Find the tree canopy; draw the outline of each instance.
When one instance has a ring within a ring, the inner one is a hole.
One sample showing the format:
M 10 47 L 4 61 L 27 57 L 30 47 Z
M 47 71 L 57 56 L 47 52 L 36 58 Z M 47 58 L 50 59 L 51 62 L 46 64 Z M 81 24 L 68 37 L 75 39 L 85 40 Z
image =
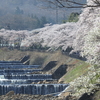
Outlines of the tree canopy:
M 95 27 L 97 28 L 93 28 L 88 34 L 87 32 L 87 36 L 86 34 L 84 38 L 85 38 L 85 40 L 84 45 L 82 49 L 83 49 L 83 52 L 81 53 L 82 55 L 87 57 L 87 59 L 91 64 L 100 65 L 100 28 L 99 27 Z

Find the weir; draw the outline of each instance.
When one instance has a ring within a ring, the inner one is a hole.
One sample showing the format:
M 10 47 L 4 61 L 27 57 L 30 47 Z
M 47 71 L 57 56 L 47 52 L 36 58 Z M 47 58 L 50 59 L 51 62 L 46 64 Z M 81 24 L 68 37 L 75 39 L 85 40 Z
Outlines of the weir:
M 14 91 L 17 95 L 17 93 L 22 94 L 27 94 L 40 95 L 44 95 L 52 93 L 64 91 L 63 90 L 69 85 L 65 84 L 25 84 L 21 85 L 0 85 L 0 95 L 3 95 L 9 92 L 10 91 Z
M 0 85 L 4 84 L 2 85 L 15 84 L 32 84 L 34 82 L 38 82 L 42 81 L 43 83 L 44 79 L 0 79 Z M 58 81 L 55 79 L 46 79 L 44 80 L 49 82 L 50 81 Z
M 30 68 L 28 69 L 35 68 L 39 68 L 41 66 L 39 65 L 23 65 L 25 64 L 20 65 L 16 65 L 10 64 L 12 65 L 8 64 L 0 64 L 0 69 L 25 69 Z
M 23 65 L 23 63 L 0 63 L 0 65 Z
M 52 79 L 52 75 L 46 74 L 38 74 L 26 75 L 22 75 L 24 74 L 20 75 L 19 74 L 17 75 L 4 75 L 4 78 L 7 79 L 45 79 L 43 80 L 48 79 Z
M 43 70 L 38 68 L 40 68 L 40 65 L 26 65 L 22 63 L 19 61 L 0 61 L 0 95 L 4 95 L 10 91 L 14 91 L 17 95 L 17 93 L 20 94 L 26 94 L 39 95 L 43 95 L 59 92 L 63 91 L 68 85 L 66 84 L 51 84 L 51 83 L 49 84 L 48 82 L 54 81 L 57 79 L 53 79 L 51 74 L 37 74 L 38 72 L 42 72 Z M 39 84 L 35 84 L 35 82 L 39 82 Z M 45 84 L 40 84 L 42 81 L 42 83 L 44 82 Z M 31 74 L 33 73 L 37 73 L 35 74 Z M 46 81 L 48 84 L 45 83 Z
M 39 72 L 43 70 L 41 69 L 4 69 L 0 70 L 0 75 L 5 75 L 6 74 L 11 75 L 9 74 L 13 75 L 16 74 L 14 75 L 19 74 L 28 74 L 34 72 Z
M 19 61 L 0 61 L 0 63 L 5 63 L 3 64 L 8 63 L 22 63 Z
M 23 63 L 19 61 L 0 61 L 0 65 L 23 65 Z

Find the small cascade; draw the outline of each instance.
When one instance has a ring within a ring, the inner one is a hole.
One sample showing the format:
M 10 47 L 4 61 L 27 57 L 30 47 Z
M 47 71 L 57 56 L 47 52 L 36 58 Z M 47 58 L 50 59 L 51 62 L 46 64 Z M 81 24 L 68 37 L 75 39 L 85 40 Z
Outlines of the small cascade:
M 44 74 L 38 74 L 26 75 L 22 75 L 24 74 L 20 75 L 19 74 L 17 75 L 4 75 L 4 78 L 7 79 L 45 79 L 43 80 L 48 79 L 52 79 L 52 75 L 46 74 L 48 75 Z
M 6 63 L 6 65 L 23 65 L 23 63 Z M 0 63 L 0 67 L 2 65 L 5 65 L 5 63 Z
M 53 93 L 58 92 L 60 92 L 64 90 L 68 85 L 64 84 L 23 84 L 21 85 L 0 85 L 0 95 L 3 95 L 9 92 L 10 91 L 14 91 L 17 95 L 17 93 L 21 94 L 19 93 L 23 94 L 27 94 L 40 95 L 44 95 Z
M 34 72 L 41 72 L 43 70 L 41 69 L 1 69 L 0 71 L 0 75 L 7 75 L 5 74 L 10 75 L 10 74 L 13 75 L 16 74 L 14 75 L 19 74 L 28 74 Z
M 0 60 L 0 65 L 6 65 L 4 64 L 9 65 L 22 65 L 23 63 L 15 61 L 3 61 L 5 62 L 1 61 Z
M 4 74 L 4 70 L 0 70 L 0 75 L 3 75 Z
M 22 94 L 26 94 L 39 95 L 43 95 L 59 92 L 63 91 L 68 85 L 66 84 L 53 84 L 47 82 L 50 82 L 54 81 L 57 79 L 53 79 L 51 74 L 39 74 L 44 72 L 42 71 L 44 70 L 40 69 L 40 65 L 26 65 L 22 63 L 19 61 L 0 61 L 0 95 L 4 95 L 10 91 L 14 91 L 17 95 L 17 93 Z M 33 74 L 34 73 L 36 74 Z M 48 83 L 45 83 L 46 82 Z
M 43 83 L 44 79 L 6 79 L 2 78 L 1 80 L 0 78 L 0 85 L 4 84 L 2 85 L 14 84 L 12 85 L 17 84 L 32 84 L 34 82 L 38 82 L 42 81 Z M 45 79 L 45 81 L 58 81 L 55 79 Z
M 9 74 L 13 75 L 16 74 L 14 75 L 19 74 L 28 74 L 34 72 L 39 72 L 43 70 L 39 69 L 6 69 L 2 71 L 4 72 L 2 73 L 6 74 L 11 75 Z
M 0 63 L 5 63 L 3 64 L 8 63 L 13 63 L 11 64 L 15 63 L 17 64 L 22 62 L 18 61 L 0 61 Z
M 0 69 L 25 69 L 30 68 L 28 69 L 35 68 L 39 68 L 41 66 L 39 65 L 26 65 L 22 64 L 21 66 L 21 64 L 17 65 L 11 64 L 10 66 L 10 62 L 8 65 L 8 63 L 6 64 L 0 64 Z

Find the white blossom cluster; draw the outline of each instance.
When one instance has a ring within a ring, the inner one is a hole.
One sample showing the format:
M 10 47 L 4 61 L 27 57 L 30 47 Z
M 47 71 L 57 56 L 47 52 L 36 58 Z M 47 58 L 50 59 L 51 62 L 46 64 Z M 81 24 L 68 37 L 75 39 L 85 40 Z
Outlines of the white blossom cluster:
M 52 48 L 56 48 L 63 47 L 61 48 L 65 49 L 69 46 L 71 47 L 73 43 L 74 38 L 75 40 L 75 35 L 74 30 L 76 30 L 78 26 L 78 25 L 75 24 L 77 23 L 67 23 L 63 24 L 57 24 L 50 26 L 46 26 L 40 30 L 39 30 L 37 34 L 33 34 L 35 33 L 35 30 L 30 32 L 29 36 L 25 38 L 22 42 L 21 46 L 23 46 L 27 44 L 28 43 L 32 44 L 31 43 L 39 42 L 43 45 L 41 46 L 47 46 Z
M 97 28 L 94 28 L 84 37 L 85 39 L 84 45 L 82 49 L 83 49 L 83 52 L 81 53 L 84 57 L 84 54 L 88 59 L 88 60 L 90 63 L 100 65 L 100 28 L 99 27 L 95 27 Z
M 47 46 L 53 48 L 57 48 L 61 47 L 66 50 L 66 49 L 68 46 L 71 47 L 73 43 L 74 38 L 75 40 L 75 35 L 74 30 L 76 30 L 78 26 L 79 25 L 75 25 L 78 23 L 75 23 L 71 22 L 73 23 L 57 24 L 50 26 L 46 26 L 43 28 L 30 31 L 26 30 L 18 31 L 13 30 L 9 30 L 1 29 L 0 32 L 0 37 L 2 37 L 2 36 L 7 40 L 10 42 L 12 42 L 17 41 L 20 37 L 21 41 L 21 46 L 29 47 L 32 43 L 39 43 L 37 42 L 41 43 L 42 46 Z
M 29 32 L 26 30 L 21 30 L 23 31 L 19 30 L 20 31 L 11 30 L 1 29 L 0 32 L 0 38 L 2 38 L 10 43 L 14 43 L 16 41 L 20 41 L 20 42 L 25 39 L 28 35 L 27 33 Z M 0 43 L 3 43 L 5 43 L 1 41 L 3 40 L 0 40 Z
M 75 81 L 70 82 L 70 87 L 74 87 L 74 91 L 73 89 L 74 93 L 71 95 L 78 97 L 85 93 L 91 94 L 89 93 L 94 93 L 96 89 L 97 90 L 100 89 L 100 87 L 95 84 L 99 84 L 100 82 L 100 68 L 96 69 L 96 68 L 92 66 L 93 67 L 90 67 L 87 75 L 81 76 L 74 80 Z
M 80 27 L 77 29 L 75 33 L 76 33 L 76 39 L 74 41 L 73 46 L 75 50 L 82 50 L 84 43 L 85 39 L 84 41 L 85 38 L 84 38 L 92 29 L 97 27 L 98 28 L 99 27 L 100 19 L 100 8 L 96 7 L 98 8 L 85 8 L 79 18 L 79 19 L 78 23 Z

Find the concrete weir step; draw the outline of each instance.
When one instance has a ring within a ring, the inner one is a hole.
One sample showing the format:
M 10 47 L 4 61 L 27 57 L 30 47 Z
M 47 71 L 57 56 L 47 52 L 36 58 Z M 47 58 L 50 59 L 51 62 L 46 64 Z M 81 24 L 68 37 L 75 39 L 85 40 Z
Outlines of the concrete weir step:
M 23 63 L 19 61 L 0 61 L 0 65 L 23 65 Z
M 0 79 L 0 85 L 4 84 L 2 85 L 15 84 L 33 84 L 35 82 L 42 82 L 43 84 L 44 79 Z M 46 82 L 57 81 L 56 79 L 45 79 Z
M 10 63 L 0 63 L 0 67 L 2 65 L 23 65 L 23 63 L 12 63 L 8 62 Z
M 0 75 L 5 75 L 3 74 L 11 75 L 9 74 L 13 75 L 16 74 L 14 75 L 19 74 L 28 74 L 34 72 L 39 72 L 43 70 L 41 69 L 1 69 L 0 71 Z
M 50 74 L 35 74 L 29 75 L 25 75 L 21 74 L 23 75 L 4 75 L 4 78 L 7 79 L 45 79 L 43 80 L 48 79 L 52 79 L 52 75 Z
M 0 61 L 0 63 L 22 63 L 19 61 Z
M 69 85 L 65 84 L 24 84 L 20 85 L 0 85 L 0 95 L 3 95 L 9 92 L 10 91 L 14 91 L 17 95 L 17 93 L 22 94 L 27 94 L 40 95 L 44 95 L 52 93 L 64 91 L 63 90 Z
M 0 69 L 25 69 L 30 68 L 28 69 L 33 68 L 39 68 L 41 66 L 39 65 L 23 65 L 25 64 L 19 65 L 14 65 L 4 64 L 0 64 Z

